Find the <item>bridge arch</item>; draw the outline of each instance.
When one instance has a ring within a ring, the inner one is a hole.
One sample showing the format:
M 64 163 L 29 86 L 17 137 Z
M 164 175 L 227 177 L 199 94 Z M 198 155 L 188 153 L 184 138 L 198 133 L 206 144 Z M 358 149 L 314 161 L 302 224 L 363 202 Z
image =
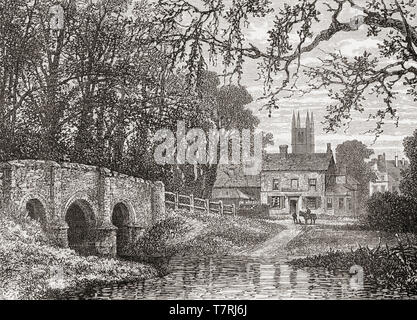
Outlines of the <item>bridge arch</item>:
M 80 197 L 74 196 L 68 201 L 64 211 L 65 222 L 68 226 L 67 234 L 69 247 L 81 254 L 88 255 L 95 253 L 94 230 L 97 224 L 97 219 L 92 205 L 87 197 Z
M 28 194 L 22 198 L 19 205 L 19 210 L 21 217 L 26 218 L 28 217 L 34 220 L 39 222 L 44 230 L 47 228 L 48 219 L 49 215 L 47 203 L 43 197 L 38 194 Z
M 127 245 L 130 241 L 130 228 L 135 222 L 135 216 L 133 207 L 128 201 L 122 200 L 120 201 L 115 201 L 112 208 L 111 217 L 112 224 L 117 227 L 116 238 L 116 249 L 117 255 L 123 255 Z

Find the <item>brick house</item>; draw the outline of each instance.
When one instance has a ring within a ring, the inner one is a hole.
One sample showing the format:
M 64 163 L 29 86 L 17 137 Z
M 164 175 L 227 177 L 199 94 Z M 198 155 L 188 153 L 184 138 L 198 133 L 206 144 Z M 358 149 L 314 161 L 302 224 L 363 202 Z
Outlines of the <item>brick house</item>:
M 268 154 L 264 160 L 261 175 L 261 203 L 270 205 L 270 215 L 273 216 L 285 214 L 292 214 L 308 207 L 312 212 L 319 213 L 323 213 L 324 205 L 326 200 L 325 195 L 332 176 L 336 175 L 336 167 L 332 152 L 329 145 L 326 153 L 320 153 L 300 154 L 288 153 L 288 146 L 280 146 L 280 153 Z
M 269 204 L 269 210 L 270 216 L 288 215 L 309 208 L 312 213 L 333 215 L 352 216 L 356 215 L 357 207 L 357 190 L 358 182 L 351 177 L 345 174 L 337 173 L 336 166 L 330 144 L 328 144 L 327 153 L 297 154 L 287 153 L 287 146 L 280 146 L 280 153 L 268 154 L 264 160 L 260 179 L 261 183 L 261 204 Z

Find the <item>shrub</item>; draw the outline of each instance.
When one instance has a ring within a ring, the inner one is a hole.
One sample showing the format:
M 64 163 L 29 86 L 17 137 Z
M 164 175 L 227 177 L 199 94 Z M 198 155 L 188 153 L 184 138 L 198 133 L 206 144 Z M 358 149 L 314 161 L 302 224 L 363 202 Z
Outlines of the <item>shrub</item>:
M 144 236 L 139 239 L 130 250 L 133 250 L 133 256 L 140 257 L 170 257 L 176 254 L 179 249 L 174 245 L 175 239 L 183 236 L 188 230 L 187 226 L 183 218 L 179 217 L 170 217 L 157 223 L 145 231 Z
M 393 247 L 383 247 L 379 246 L 373 249 L 366 247 L 361 247 L 354 251 L 349 252 L 337 251 L 331 251 L 325 254 L 293 260 L 289 263 L 297 268 L 311 267 L 316 268 L 324 268 L 328 270 L 336 270 L 349 271 L 350 266 L 357 265 L 363 267 L 367 280 L 376 283 L 379 287 L 397 290 L 403 290 L 414 295 L 417 291 L 417 249 L 414 242 L 406 242 L 398 238 L 398 245 Z
M 371 229 L 392 232 L 417 232 L 417 201 L 408 197 L 400 195 L 397 193 L 386 192 L 384 193 L 376 193 L 367 201 L 367 211 L 363 223 Z
M 71 249 L 58 248 L 51 246 L 40 224 L 30 219 L 12 217 L 0 214 L 0 299 L 39 299 L 47 297 L 53 298 L 67 290 L 82 290 L 92 283 L 104 283 L 147 278 L 156 275 L 156 271 L 152 268 L 137 263 L 97 257 L 83 257 L 78 255 Z
M 269 215 L 269 206 L 264 204 L 259 204 L 255 205 L 250 205 L 252 206 L 247 205 L 243 205 L 239 207 L 237 211 L 238 215 L 244 216 L 257 217 L 257 218 L 262 217 L 268 217 Z

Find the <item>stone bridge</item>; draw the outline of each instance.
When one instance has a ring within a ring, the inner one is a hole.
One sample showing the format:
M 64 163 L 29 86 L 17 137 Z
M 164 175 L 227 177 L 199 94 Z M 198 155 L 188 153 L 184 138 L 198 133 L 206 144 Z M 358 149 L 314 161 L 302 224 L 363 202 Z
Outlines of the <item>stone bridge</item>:
M 48 235 L 62 247 L 70 247 L 82 254 L 90 254 L 110 256 L 126 254 L 127 245 L 136 241 L 143 233 L 144 229 L 152 225 L 157 221 L 165 217 L 165 192 L 163 183 L 146 181 L 142 179 L 114 172 L 104 168 L 73 163 L 59 163 L 51 161 L 29 160 L 19 160 L 0 163 L 0 214 L 6 214 L 23 217 L 30 217 L 39 221 Z

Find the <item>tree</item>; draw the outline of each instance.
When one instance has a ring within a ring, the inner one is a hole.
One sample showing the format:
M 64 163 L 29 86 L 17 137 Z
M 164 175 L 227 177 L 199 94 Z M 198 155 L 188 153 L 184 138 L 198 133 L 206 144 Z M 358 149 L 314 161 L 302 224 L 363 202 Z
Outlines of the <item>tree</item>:
M 363 143 L 357 140 L 352 140 L 350 141 L 346 141 L 342 144 L 338 145 L 336 149 L 336 160 L 339 171 L 344 170 L 359 182 L 358 191 L 358 204 L 362 209 L 369 194 L 369 182 L 375 178 L 373 171 L 365 161 L 365 159 L 369 159 L 374 152 L 372 149 L 368 149 Z
M 400 189 L 404 195 L 417 200 L 417 130 L 415 130 L 412 136 L 405 138 L 403 143 L 404 147 L 405 154 L 409 160 L 411 165 L 402 171 L 402 179 L 400 185 Z
M 222 56 L 226 75 L 242 77 L 244 59 L 259 59 L 259 74 L 263 81 L 267 100 L 265 105 L 270 111 L 279 107 L 279 101 L 289 94 L 303 91 L 296 86 L 302 74 L 307 75 L 310 79 L 308 91 L 325 88 L 334 102 L 327 106 L 326 129 L 331 131 L 349 123 L 353 111 L 363 112 L 366 105 L 365 101 L 368 94 L 380 97 L 386 105 L 371 116 L 376 122 L 374 131 L 377 136 L 383 132 L 382 127 L 386 116 L 398 120 L 397 111 L 393 104 L 397 94 L 395 86 L 402 83 L 417 102 L 417 53 L 416 0 L 369 0 L 365 2 L 353 0 L 301 0 L 292 5 L 286 4 L 275 13 L 269 0 L 200 1 L 197 6 L 194 1 L 178 0 L 159 0 L 156 22 L 175 32 L 163 41 L 173 47 L 170 64 L 175 65 L 180 60 L 186 64 L 193 84 L 198 86 L 199 70 L 206 64 L 205 47 L 209 53 L 209 60 L 213 61 L 218 56 Z M 325 42 L 343 32 L 356 33 L 361 25 L 367 26 L 368 36 L 379 36 L 383 40 L 378 56 L 365 52 L 351 60 L 339 53 L 320 53 L 321 66 L 307 67 L 302 65 L 301 58 L 314 50 L 319 50 Z M 273 14 L 273 27 L 268 31 L 269 39 L 266 48 L 257 47 L 245 39 L 244 28 L 250 24 L 250 19 L 264 18 Z M 350 16 L 350 22 L 342 22 L 342 14 L 349 7 L 361 13 Z M 188 14 L 191 19 L 183 19 Z
M 221 86 L 217 74 L 214 72 L 204 71 L 202 77 L 201 84 L 197 91 L 200 98 L 199 105 L 195 113 L 186 122 L 189 127 L 198 127 L 203 129 L 208 134 L 210 129 L 226 129 L 225 134 L 228 134 L 227 130 L 236 130 L 249 129 L 253 131 L 259 124 L 259 120 L 246 105 L 252 102 L 252 97 L 244 87 L 230 84 Z M 177 177 L 172 187 L 182 191 L 188 191 L 200 197 L 206 198 L 210 198 L 213 186 L 216 180 L 218 164 L 207 164 L 191 165 L 187 164 L 178 166 L 173 170 L 180 170 L 176 173 Z M 217 152 L 217 159 L 220 159 L 220 145 L 218 145 Z

